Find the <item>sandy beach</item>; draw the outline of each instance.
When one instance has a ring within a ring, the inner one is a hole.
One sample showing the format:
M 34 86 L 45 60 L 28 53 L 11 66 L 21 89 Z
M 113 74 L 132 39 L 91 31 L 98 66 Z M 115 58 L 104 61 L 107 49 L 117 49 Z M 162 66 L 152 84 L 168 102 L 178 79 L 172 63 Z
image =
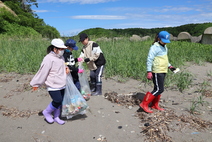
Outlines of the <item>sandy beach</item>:
M 212 70 L 212 63 L 206 63 L 203 65 L 188 65 L 181 69 L 191 72 L 194 76 L 192 86 L 188 89 L 182 92 L 171 89 L 166 89 L 162 95 L 160 105 L 165 108 L 164 112 L 154 110 L 154 113 L 150 114 L 145 113 L 139 108 L 138 104 L 147 91 L 152 91 L 152 84 L 145 84 L 136 80 L 130 79 L 125 82 L 121 83 L 117 81 L 117 78 L 103 79 L 103 95 L 99 96 L 91 96 L 90 100 L 87 103 L 89 107 L 87 110 L 85 115 L 80 115 L 68 120 L 64 118 L 66 122 L 65 125 L 60 125 L 56 123 L 52 124 L 45 123 L 43 115 L 38 115 L 47 105 L 51 100 L 45 88 L 39 88 L 38 91 L 32 92 L 29 83 L 33 75 L 22 75 L 14 73 L 0 73 L 0 89 L 1 93 L 0 106 L 0 128 L 0 141 L 3 142 L 84 142 L 96 142 L 100 141 L 109 142 L 131 142 L 154 141 L 193 142 L 210 142 L 212 137 L 212 96 L 210 91 L 212 83 L 212 78 L 209 74 Z M 200 114 L 191 115 L 189 111 L 192 100 L 202 95 L 197 91 L 200 87 L 202 83 L 207 81 L 208 85 L 208 93 L 204 97 L 204 101 L 208 103 L 198 108 Z M 118 94 L 118 96 L 114 96 L 114 94 Z

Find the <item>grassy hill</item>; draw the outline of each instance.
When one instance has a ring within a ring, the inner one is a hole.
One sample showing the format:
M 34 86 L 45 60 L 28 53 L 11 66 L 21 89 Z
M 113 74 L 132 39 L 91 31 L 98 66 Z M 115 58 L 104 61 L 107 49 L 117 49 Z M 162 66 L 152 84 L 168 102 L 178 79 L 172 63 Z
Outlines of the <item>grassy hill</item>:
M 111 29 L 95 28 L 87 29 L 79 33 L 87 33 L 88 35 L 92 35 L 98 37 L 110 37 L 131 36 L 134 34 L 141 36 L 147 36 L 145 35 L 153 36 L 157 33 L 163 30 L 165 30 L 172 34 L 173 36 L 177 37 L 180 32 L 187 32 L 191 34 L 191 36 L 199 36 L 203 34 L 205 29 L 209 27 L 212 27 L 212 23 L 201 23 L 196 24 L 187 24 L 175 27 L 165 27 L 148 29 L 142 28 L 135 28 L 117 29 Z

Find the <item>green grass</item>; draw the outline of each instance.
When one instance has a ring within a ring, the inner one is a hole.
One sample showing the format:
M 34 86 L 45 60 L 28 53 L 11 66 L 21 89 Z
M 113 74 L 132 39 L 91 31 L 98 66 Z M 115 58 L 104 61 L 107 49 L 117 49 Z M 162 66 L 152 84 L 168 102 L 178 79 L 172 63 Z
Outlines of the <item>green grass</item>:
M 198 97 L 196 98 L 198 99 L 193 99 L 192 103 L 191 101 L 190 112 L 192 114 L 199 114 L 200 113 L 199 109 L 201 108 L 199 107 L 207 106 L 209 103 L 206 101 L 205 101 L 203 96 L 202 95 Z
M 10 38 L 12 39 L 1 39 L 0 42 L 0 48 L 1 48 L 0 52 L 1 56 L 0 58 L 1 62 L 0 67 L 0 72 L 14 72 L 23 74 L 26 73 L 35 73 L 38 69 L 43 58 L 46 54 L 46 49 L 49 44 L 49 41 L 37 39 L 32 39 L 34 40 L 28 39 L 14 39 Z
M 105 77 L 108 78 L 115 76 L 119 76 L 121 81 L 125 78 L 131 78 L 139 80 L 147 83 L 146 74 L 146 61 L 148 52 L 153 40 L 143 41 L 130 41 L 129 38 L 124 38 L 120 40 L 102 41 L 97 42 L 100 46 L 104 54 L 107 61 L 104 74 Z M 30 73 L 36 73 L 44 56 L 46 55 L 46 49 L 50 44 L 51 40 L 35 39 L 28 39 L 1 37 L 0 44 L 0 58 L 1 62 L 0 67 L 0 72 L 14 72 L 23 74 Z M 206 45 L 195 43 L 173 41 L 171 43 L 167 44 L 168 50 L 169 61 L 173 66 L 181 68 L 187 62 L 192 62 L 198 64 L 205 62 L 212 62 L 212 45 Z M 181 91 L 187 88 L 191 82 L 192 77 L 189 73 L 183 72 L 175 74 L 169 71 L 166 77 L 165 86 L 170 87 L 175 86 Z M 81 49 L 72 52 L 76 58 L 80 53 L 82 46 L 82 44 L 78 42 L 78 39 L 74 39 L 77 41 L 77 46 Z

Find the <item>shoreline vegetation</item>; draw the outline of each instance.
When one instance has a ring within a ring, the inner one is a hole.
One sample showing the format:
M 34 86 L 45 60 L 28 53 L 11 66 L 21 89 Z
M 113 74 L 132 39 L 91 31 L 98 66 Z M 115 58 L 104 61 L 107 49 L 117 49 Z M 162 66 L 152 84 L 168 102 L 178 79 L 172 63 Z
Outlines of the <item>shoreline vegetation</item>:
M 148 83 L 149 82 L 146 78 L 146 59 L 148 52 L 150 46 L 153 40 L 151 39 L 144 41 L 130 41 L 129 38 L 122 38 L 124 39 L 109 41 L 100 41 L 98 42 L 102 49 L 104 53 L 107 60 L 106 69 L 104 73 L 104 78 L 110 78 L 118 75 L 119 81 L 123 82 L 129 78 L 135 79 L 144 82 Z M 1 56 L 0 57 L 1 63 L 0 68 L 0 72 L 13 72 L 21 74 L 33 74 L 38 70 L 43 58 L 46 54 L 46 48 L 50 45 L 50 40 L 46 39 L 35 38 L 31 39 L 10 39 L 6 39 L 0 40 L 1 49 L 0 52 Z M 184 66 L 189 62 L 199 65 L 204 64 L 204 62 L 212 63 L 212 45 L 203 44 L 186 42 L 187 41 L 173 41 L 168 45 L 169 55 L 169 62 L 174 66 L 180 68 Z M 182 71 L 174 75 L 172 72 L 168 72 L 165 84 L 166 87 L 171 87 L 176 89 L 182 92 L 183 90 L 188 88 L 192 82 L 192 74 L 186 71 Z M 73 53 L 75 57 L 78 57 L 80 53 L 80 49 L 74 53 Z M 77 43 L 77 46 L 81 48 L 81 44 Z

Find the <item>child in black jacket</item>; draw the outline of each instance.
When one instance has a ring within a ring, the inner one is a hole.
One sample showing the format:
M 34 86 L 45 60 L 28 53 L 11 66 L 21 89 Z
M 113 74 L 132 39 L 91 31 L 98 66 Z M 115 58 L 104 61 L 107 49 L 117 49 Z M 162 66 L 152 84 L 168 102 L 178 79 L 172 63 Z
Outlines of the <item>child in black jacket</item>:
M 75 62 L 79 62 L 83 60 L 82 58 L 74 58 L 72 54 L 73 49 L 74 50 L 78 50 L 78 47 L 76 45 L 76 41 L 75 41 L 72 39 L 68 39 L 65 44 L 66 47 L 67 45 L 67 48 L 64 52 L 63 57 L 64 55 L 66 65 L 69 67 L 71 74 L 73 78 L 73 81 L 78 90 L 80 91 L 80 84 L 79 80 L 78 73 L 83 73 L 84 71 L 83 69 L 79 69 L 78 66 L 74 65 L 77 63 Z

